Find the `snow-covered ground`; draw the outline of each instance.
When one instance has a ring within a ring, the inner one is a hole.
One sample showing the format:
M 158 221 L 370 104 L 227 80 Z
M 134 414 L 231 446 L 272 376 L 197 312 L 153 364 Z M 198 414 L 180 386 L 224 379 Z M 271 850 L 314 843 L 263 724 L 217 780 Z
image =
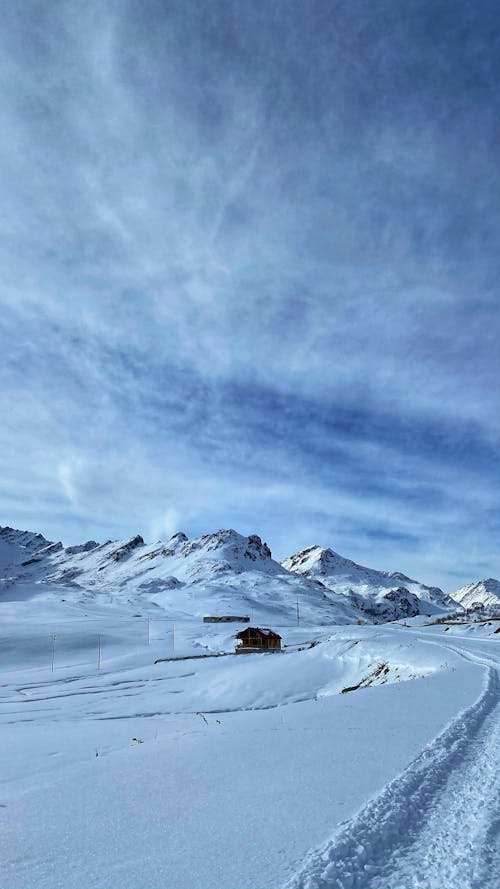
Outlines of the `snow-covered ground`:
M 494 886 L 484 875 L 486 849 L 497 849 L 491 834 L 499 812 L 496 777 L 499 697 L 496 666 L 500 659 L 497 626 L 433 625 L 420 616 L 406 626 L 278 627 L 288 648 L 281 654 L 191 658 L 186 656 L 232 651 L 234 626 L 205 625 L 197 619 L 176 622 L 174 640 L 171 621 L 152 621 L 148 646 L 147 621 L 115 606 L 84 606 L 37 599 L 3 604 L 1 711 L 3 748 L 0 798 L 2 885 L 6 889 L 101 887 L 213 889 L 330 886 L 392 889 Z M 451 868 L 458 842 L 468 842 Z M 57 634 L 52 673 L 52 632 Z M 101 639 L 101 668 L 97 663 L 99 635 Z
M 0 773 L 0 886 L 5 889 L 275 889 L 491 889 L 498 886 L 500 803 L 500 631 L 500 619 L 420 615 L 387 624 L 357 623 L 359 612 L 342 603 L 343 592 L 323 600 L 322 584 L 310 579 L 301 588 L 300 626 L 297 622 L 296 595 L 303 578 L 292 579 L 288 598 L 289 573 L 272 561 L 262 541 L 229 532 L 179 544 L 184 560 L 137 542 L 126 550 L 117 543 L 70 552 L 59 547 L 40 557 L 48 542 L 14 532 L 13 539 L 0 541 L 4 580 L 0 598 L 0 718 L 2 742 Z M 249 608 L 257 625 L 269 625 L 283 636 L 284 651 L 270 654 L 234 654 L 234 635 L 245 623 L 206 624 L 201 616 L 212 610 Z M 65 559 L 86 572 L 86 587 L 61 580 Z M 161 557 L 176 565 L 177 584 L 168 585 Z M 142 556 L 151 568 L 147 581 L 141 573 Z M 325 616 L 333 611 L 342 621 L 328 625 Z

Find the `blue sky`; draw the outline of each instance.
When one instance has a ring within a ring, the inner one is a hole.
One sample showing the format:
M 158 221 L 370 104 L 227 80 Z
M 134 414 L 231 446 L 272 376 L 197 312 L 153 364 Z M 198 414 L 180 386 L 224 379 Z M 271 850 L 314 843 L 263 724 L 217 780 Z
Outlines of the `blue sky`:
M 403 571 L 451 590 L 478 577 L 499 576 L 500 182 L 500 13 L 495 2 L 318 0 L 53 2 L 6 3 L 0 33 L 0 207 L 0 400 L 0 521 L 71 543 L 137 533 L 151 540 L 181 530 L 191 535 L 227 527 L 264 536 L 278 558 L 317 542 L 371 566 Z

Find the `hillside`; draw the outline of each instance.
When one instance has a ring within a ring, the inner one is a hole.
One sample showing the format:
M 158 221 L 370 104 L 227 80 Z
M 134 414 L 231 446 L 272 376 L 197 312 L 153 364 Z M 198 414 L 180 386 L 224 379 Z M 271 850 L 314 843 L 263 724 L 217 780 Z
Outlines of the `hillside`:
M 438 587 L 431 587 L 414 580 L 399 572 L 386 572 L 362 566 L 338 554 L 331 549 L 312 546 L 289 557 L 282 562 L 283 567 L 308 579 L 320 581 L 326 587 L 346 596 L 351 601 L 367 612 L 381 618 L 389 619 L 397 611 L 399 615 L 414 616 L 420 612 L 431 613 L 453 607 L 455 602 Z
M 465 608 L 470 608 L 478 604 L 488 607 L 495 606 L 500 604 L 500 582 L 492 577 L 465 585 L 457 590 L 453 594 L 453 598 Z

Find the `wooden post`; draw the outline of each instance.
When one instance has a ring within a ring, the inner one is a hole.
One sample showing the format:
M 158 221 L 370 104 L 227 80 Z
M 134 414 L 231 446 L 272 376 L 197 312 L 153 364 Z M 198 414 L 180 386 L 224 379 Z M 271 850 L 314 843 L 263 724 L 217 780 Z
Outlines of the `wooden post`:
M 98 640 L 98 658 L 97 667 L 98 671 L 100 671 L 101 665 L 101 636 L 99 633 Z
M 52 634 L 52 643 L 51 664 L 51 672 L 54 672 L 55 649 L 55 644 L 57 636 L 56 634 Z

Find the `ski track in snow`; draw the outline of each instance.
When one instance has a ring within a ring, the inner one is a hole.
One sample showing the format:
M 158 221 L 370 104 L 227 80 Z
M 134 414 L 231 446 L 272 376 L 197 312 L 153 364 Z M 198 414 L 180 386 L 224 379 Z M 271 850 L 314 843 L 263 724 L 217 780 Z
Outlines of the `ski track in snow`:
M 487 667 L 487 680 L 484 692 L 476 703 L 460 714 L 417 758 L 401 775 L 390 783 L 351 820 L 342 824 L 331 840 L 321 849 L 311 853 L 300 872 L 286 884 L 286 889 L 498 889 L 500 861 L 500 685 L 497 669 L 489 662 L 470 655 L 465 658 Z

